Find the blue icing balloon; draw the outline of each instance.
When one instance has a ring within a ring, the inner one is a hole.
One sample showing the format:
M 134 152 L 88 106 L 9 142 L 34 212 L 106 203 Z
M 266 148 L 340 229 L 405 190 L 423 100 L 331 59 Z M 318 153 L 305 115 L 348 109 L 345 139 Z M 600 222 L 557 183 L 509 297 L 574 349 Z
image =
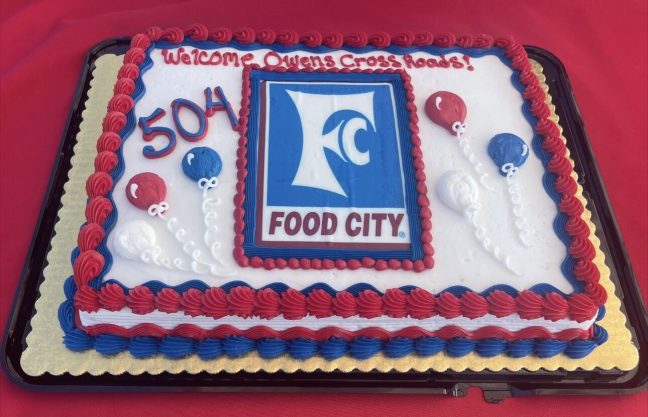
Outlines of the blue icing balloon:
M 188 151 L 182 159 L 182 167 L 183 171 L 187 176 L 196 181 L 199 181 L 203 179 L 208 180 L 215 178 L 220 174 L 222 167 L 222 162 L 218 153 L 212 149 L 207 147 L 195 147 Z
M 503 176 L 514 175 L 527 159 L 529 154 L 529 148 L 523 140 L 514 134 L 508 133 L 501 133 L 494 136 L 490 141 L 488 147 L 488 153 L 498 168 L 498 172 Z

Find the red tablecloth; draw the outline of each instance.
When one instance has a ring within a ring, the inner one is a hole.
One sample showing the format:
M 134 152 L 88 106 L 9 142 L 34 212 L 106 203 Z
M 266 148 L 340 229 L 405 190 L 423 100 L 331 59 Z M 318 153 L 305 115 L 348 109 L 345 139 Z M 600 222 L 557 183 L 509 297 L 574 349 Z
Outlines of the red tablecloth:
M 460 33 L 512 34 L 525 44 L 540 46 L 555 53 L 567 68 L 619 225 L 643 292 L 644 299 L 648 298 L 647 250 L 648 220 L 646 213 L 647 167 L 646 127 L 647 7 L 644 1 L 595 2 L 586 0 L 568 2 L 546 1 L 422 1 L 418 6 L 402 1 L 369 1 L 354 5 L 350 0 L 247 2 L 188 1 L 175 5 L 163 5 L 161 0 L 127 1 L 46 0 L 33 4 L 19 0 L 2 6 L 1 62 L 0 183 L 1 263 L 0 324 L 5 324 L 34 227 L 86 51 L 102 39 L 133 34 L 151 25 L 170 26 L 201 22 L 211 27 L 219 26 L 331 31 L 383 31 L 421 30 Z M 427 396 L 348 394 L 71 394 L 27 392 L 12 385 L 3 375 L 0 379 L 0 415 L 128 416 L 133 415 L 317 415 L 321 414 L 386 415 L 471 415 L 482 412 L 505 416 L 538 414 L 604 416 L 610 415 L 648 416 L 648 394 L 617 397 L 572 397 L 512 399 L 499 406 L 485 405 L 476 389 L 464 400 Z

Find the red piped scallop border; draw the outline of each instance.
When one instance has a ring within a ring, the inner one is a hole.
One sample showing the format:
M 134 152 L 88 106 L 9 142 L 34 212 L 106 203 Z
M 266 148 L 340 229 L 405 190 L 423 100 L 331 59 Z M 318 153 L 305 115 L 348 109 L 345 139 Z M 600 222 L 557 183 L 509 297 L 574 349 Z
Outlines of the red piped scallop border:
M 414 95 L 410 76 L 402 69 L 319 68 L 315 69 L 309 68 L 301 69 L 297 67 L 263 66 L 253 64 L 243 68 L 242 98 L 240 116 L 240 134 L 236 165 L 238 169 L 234 214 L 235 234 L 233 255 L 238 264 L 243 267 L 265 268 L 266 270 L 279 269 L 345 269 L 372 268 L 380 271 L 388 269 L 402 269 L 410 271 L 421 272 L 426 269 L 430 269 L 434 266 L 431 228 L 432 228 L 430 204 L 427 195 L 426 178 L 420 145 L 417 110 L 414 101 Z M 243 246 L 245 242 L 244 229 L 245 229 L 244 212 L 246 179 L 248 174 L 247 167 L 247 125 L 250 108 L 250 73 L 255 70 L 284 72 L 350 73 L 397 74 L 402 78 L 407 100 L 407 109 L 409 113 L 409 123 L 408 127 L 411 132 L 411 153 L 416 183 L 417 203 L 419 205 L 421 233 L 420 238 L 424 257 L 418 260 L 376 259 L 369 257 L 347 260 L 337 259 L 301 258 L 263 258 L 256 256 L 248 257 Z
M 291 340 L 301 338 L 318 341 L 323 341 L 333 337 L 338 337 L 348 341 L 360 337 L 366 337 L 384 340 L 399 337 L 414 339 L 424 337 L 437 337 L 445 340 L 460 337 L 476 340 L 488 338 L 498 338 L 510 341 L 525 339 L 550 339 L 568 341 L 576 339 L 586 339 L 591 337 L 591 331 L 579 329 L 568 329 L 553 333 L 542 327 L 535 326 L 512 332 L 497 326 L 489 326 L 473 331 L 469 331 L 457 326 L 447 326 L 435 331 L 431 331 L 415 326 L 408 327 L 397 331 L 390 331 L 377 327 L 369 327 L 354 331 L 333 327 L 327 327 L 316 330 L 298 326 L 279 331 L 266 326 L 255 326 L 245 330 L 229 325 L 221 325 L 208 330 L 192 324 L 182 324 L 170 330 L 154 324 L 146 323 L 127 328 L 113 324 L 99 324 L 85 327 L 80 324 L 77 317 L 77 326 L 92 336 L 103 334 L 111 334 L 127 338 L 142 336 L 149 336 L 161 338 L 167 336 L 175 336 L 201 340 L 209 338 L 223 338 L 233 336 L 242 336 L 255 340 L 266 338 L 279 338 L 285 340 Z
M 154 27 L 132 37 L 130 50 L 126 53 L 103 124 L 103 132 L 98 139 L 95 172 L 108 174 L 115 168 L 116 154 L 122 139 L 119 134 L 126 122 L 126 115 L 134 105 L 131 95 L 136 87 L 134 81 L 139 75 L 139 67 L 151 42 L 162 40 L 178 44 L 186 37 L 199 41 L 208 39 L 220 43 L 226 43 L 233 39 L 241 43 L 250 43 L 253 39 L 262 44 L 278 43 L 284 45 L 294 45 L 301 42 L 310 47 L 325 46 L 336 49 L 342 46 L 357 47 L 369 44 L 382 49 L 392 44 L 400 46 L 417 46 L 434 45 L 439 47 L 488 48 L 494 46 L 503 49 L 512 62 L 512 67 L 520 73 L 520 80 L 524 87 L 524 98 L 530 101 L 532 113 L 538 120 L 534 130 L 543 137 L 541 147 L 552 156 L 547 169 L 556 175 L 555 187 L 560 196 L 559 210 L 568 216 L 566 232 L 572 239 L 567 251 L 576 261 L 572 272 L 577 280 L 584 283 L 584 292 L 565 296 L 555 293 L 542 296 L 531 291 L 523 291 L 514 298 L 501 291 L 494 291 L 485 296 L 469 291 L 458 298 L 447 292 L 433 298 L 434 307 L 424 304 L 413 304 L 408 295 L 406 312 L 412 317 L 416 307 L 420 307 L 423 315 L 435 313 L 445 317 L 468 316 L 483 313 L 485 304 L 488 312 L 499 317 L 517 313 L 524 317 L 543 317 L 550 320 L 565 318 L 581 321 L 594 317 L 599 306 L 605 303 L 607 296 L 605 289 L 599 284 L 600 272 L 594 263 L 595 249 L 589 237 L 590 229 L 581 217 L 584 207 L 576 195 L 578 189 L 572 175 L 573 170 L 557 125 L 548 118 L 550 111 L 545 102 L 545 95 L 533 73 L 524 48 L 511 38 L 495 39 L 487 35 L 465 36 L 456 37 L 451 34 L 433 35 L 429 32 L 405 33 L 392 36 L 383 32 L 372 35 L 359 34 L 343 36 L 337 32 L 325 35 L 313 31 L 300 35 L 295 32 L 265 30 L 254 32 L 250 27 L 234 31 L 224 28 L 209 30 L 203 25 L 195 24 L 183 30 L 178 28 L 162 29 Z M 78 288 L 74 306 L 87 312 L 111 306 L 101 294 L 106 286 L 99 291 L 87 285 L 102 272 L 105 261 L 102 255 L 96 250 L 105 237 L 104 224 L 114 207 L 106 196 L 110 190 L 103 175 L 90 176 L 86 184 L 88 200 L 85 212 L 87 223 L 81 227 L 78 237 L 79 254 L 73 265 L 73 277 Z M 137 310 L 137 289 L 132 289 L 128 297 L 122 292 L 124 304 Z M 379 300 L 387 316 L 395 312 L 384 309 L 387 293 Z M 197 311 L 187 310 L 186 303 L 182 309 L 190 314 Z M 480 337 L 495 337 L 494 332 Z M 156 300 L 156 296 L 151 293 L 149 299 Z M 185 299 L 185 293 L 176 295 Z M 354 298 L 356 309 L 359 301 Z

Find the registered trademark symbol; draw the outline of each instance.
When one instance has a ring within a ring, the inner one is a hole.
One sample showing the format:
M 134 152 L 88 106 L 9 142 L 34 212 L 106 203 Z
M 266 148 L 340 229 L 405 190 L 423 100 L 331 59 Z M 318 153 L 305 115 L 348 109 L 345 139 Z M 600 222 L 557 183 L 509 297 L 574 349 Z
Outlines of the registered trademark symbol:
M 402 231 L 400 233 L 399 231 L 399 236 L 400 238 L 404 238 L 406 237 L 406 233 Z

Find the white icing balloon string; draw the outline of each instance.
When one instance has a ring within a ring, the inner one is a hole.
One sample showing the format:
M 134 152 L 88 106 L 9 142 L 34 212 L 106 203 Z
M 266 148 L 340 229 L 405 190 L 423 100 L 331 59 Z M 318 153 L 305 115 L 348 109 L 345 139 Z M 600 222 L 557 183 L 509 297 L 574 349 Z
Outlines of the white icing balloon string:
M 506 163 L 501 168 L 502 172 L 506 174 L 507 190 L 512 206 L 511 210 L 515 219 L 514 224 L 518 232 L 518 237 L 522 244 L 527 247 L 530 247 L 534 245 L 533 239 L 534 233 L 529 224 L 526 218 L 523 214 L 523 209 L 522 200 L 518 183 L 513 180 L 514 175 L 518 172 L 519 168 L 514 166 L 512 163 Z
M 164 267 L 171 270 L 175 269 L 187 272 L 191 272 L 191 268 L 186 264 L 187 262 L 179 258 L 174 258 L 172 261 L 167 258 L 162 258 L 161 255 L 162 250 L 160 246 L 156 246 L 156 247 L 149 249 L 144 250 L 140 255 L 140 260 L 144 263 Z
M 488 174 L 483 171 L 483 163 L 477 161 L 476 155 L 474 153 L 467 138 L 463 136 L 468 126 L 459 122 L 455 122 L 452 126 L 452 129 L 455 133 L 461 150 L 463 155 L 466 159 L 473 167 L 478 176 L 479 180 L 483 187 L 490 191 L 495 191 L 495 189 L 487 182 Z
M 218 225 L 217 221 L 218 215 L 216 209 L 221 203 L 221 198 L 208 198 L 208 191 L 217 187 L 219 183 L 216 177 L 210 178 L 201 178 L 198 182 L 198 188 L 203 190 L 203 200 L 201 205 L 201 209 L 203 214 L 203 222 L 205 227 L 205 231 L 203 235 L 203 240 L 209 249 L 209 253 L 214 262 L 221 267 L 226 268 L 225 264 L 220 260 L 219 251 L 221 247 L 221 243 L 217 240 L 218 232 Z M 226 269 L 222 270 L 214 266 L 212 269 L 212 273 L 220 275 L 231 275 L 232 272 Z
M 153 204 L 149 207 L 147 211 L 149 215 L 154 216 L 160 216 L 165 212 L 168 210 L 169 206 L 167 202 L 161 201 L 163 202 L 161 202 L 157 204 Z M 137 184 L 133 184 L 134 187 Z
M 464 214 L 474 228 L 475 230 L 475 236 L 481 245 L 483 249 L 512 272 L 517 275 L 522 275 L 512 265 L 511 258 L 509 255 L 505 255 L 499 247 L 493 243 L 491 238 L 488 235 L 485 228 L 476 222 L 476 214 L 480 207 L 479 204 L 477 208 L 465 210 Z
M 211 269 L 212 265 L 200 259 L 201 254 L 200 250 L 196 249 L 196 246 L 194 242 L 185 238 L 186 234 L 187 234 L 185 229 L 178 226 L 178 222 L 177 218 L 168 218 L 162 214 L 158 214 L 159 218 L 165 221 L 166 225 L 166 229 L 174 238 L 176 242 L 180 243 L 183 252 L 190 256 L 191 259 L 190 266 L 191 271 L 197 273 L 208 273 Z
M 474 235 L 485 251 L 508 269 L 517 275 L 521 275 L 512 265 L 510 256 L 504 254 L 499 246 L 495 245 L 484 227 L 478 224 L 476 218 L 481 206 L 479 198 L 478 186 L 472 176 L 467 173 L 458 171 L 449 171 L 442 176 L 438 181 L 436 189 L 438 195 L 441 201 L 447 206 L 453 210 L 463 215 L 474 228 Z

